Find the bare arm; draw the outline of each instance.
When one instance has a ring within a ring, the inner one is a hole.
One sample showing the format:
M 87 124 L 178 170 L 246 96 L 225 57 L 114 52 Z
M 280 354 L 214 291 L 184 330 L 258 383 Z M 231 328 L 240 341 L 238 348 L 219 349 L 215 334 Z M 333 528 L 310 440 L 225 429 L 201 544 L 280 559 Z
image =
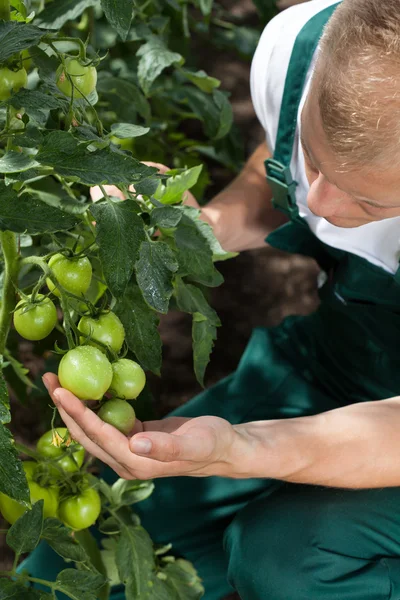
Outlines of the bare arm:
M 236 431 L 250 441 L 254 449 L 251 461 L 253 465 L 251 477 L 271 477 L 297 483 L 302 483 L 354 489 L 400 486 L 400 396 L 390 399 L 373 402 L 359 403 L 340 408 L 314 416 L 282 420 L 255 422 L 235 426 Z
M 271 154 L 264 141 L 255 151 L 248 160 L 238 177 L 202 209 L 202 218 L 212 226 L 215 234 L 224 249 L 228 251 L 241 251 L 265 246 L 265 238 L 268 233 L 286 221 L 286 217 L 279 211 L 274 209 L 271 202 L 272 198 L 271 190 L 266 181 L 264 162 Z

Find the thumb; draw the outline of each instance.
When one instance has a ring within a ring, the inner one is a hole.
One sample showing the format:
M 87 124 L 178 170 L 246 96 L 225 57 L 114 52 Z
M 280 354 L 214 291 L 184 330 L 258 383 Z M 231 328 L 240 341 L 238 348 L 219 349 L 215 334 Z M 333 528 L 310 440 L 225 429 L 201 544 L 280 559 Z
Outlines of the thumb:
M 130 449 L 133 453 L 163 462 L 184 461 L 203 461 L 211 457 L 214 450 L 214 443 L 212 439 L 204 433 L 195 436 L 189 435 L 177 435 L 160 432 L 146 432 L 146 434 L 137 434 L 132 437 L 130 441 Z

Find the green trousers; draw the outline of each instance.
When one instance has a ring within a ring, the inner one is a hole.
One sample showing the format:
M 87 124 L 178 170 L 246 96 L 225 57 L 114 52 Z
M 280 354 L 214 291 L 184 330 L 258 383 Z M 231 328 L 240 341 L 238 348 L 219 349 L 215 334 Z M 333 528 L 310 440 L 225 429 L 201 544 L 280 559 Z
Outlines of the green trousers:
M 172 542 L 176 553 L 193 561 L 205 585 L 205 600 L 219 600 L 235 589 L 243 600 L 400 600 L 400 488 L 353 491 L 283 483 L 276 480 L 175 477 L 157 480 L 155 492 L 149 499 L 135 506 L 141 516 L 143 524 L 157 543 Z M 285 359 L 274 343 L 269 329 L 256 329 L 236 372 L 173 412 L 185 416 L 216 415 L 235 423 L 269 419 L 297 417 L 319 413 L 338 407 L 340 403 L 317 386 Z M 52 554 L 48 547 L 42 546 L 25 561 L 24 567 L 38 576 L 63 568 L 61 559 Z M 116 591 L 112 600 L 122 600 L 125 595 Z

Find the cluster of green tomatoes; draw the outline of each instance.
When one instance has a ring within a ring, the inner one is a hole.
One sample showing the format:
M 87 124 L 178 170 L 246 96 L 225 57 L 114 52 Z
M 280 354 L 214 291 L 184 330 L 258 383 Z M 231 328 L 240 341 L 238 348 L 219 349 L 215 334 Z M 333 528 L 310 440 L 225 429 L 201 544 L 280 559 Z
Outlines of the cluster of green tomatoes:
M 44 518 L 54 517 L 59 519 L 67 526 L 76 531 L 89 527 L 95 523 L 101 513 L 101 498 L 96 489 L 92 486 L 90 476 L 80 471 L 83 464 L 85 453 L 83 447 L 71 440 L 66 428 L 59 428 L 49 431 L 42 435 L 36 446 L 37 461 L 30 460 L 22 463 L 29 486 L 31 504 L 43 499 L 43 512 Z M 12 524 L 27 510 L 26 506 L 0 492 L 0 510 L 5 520 Z

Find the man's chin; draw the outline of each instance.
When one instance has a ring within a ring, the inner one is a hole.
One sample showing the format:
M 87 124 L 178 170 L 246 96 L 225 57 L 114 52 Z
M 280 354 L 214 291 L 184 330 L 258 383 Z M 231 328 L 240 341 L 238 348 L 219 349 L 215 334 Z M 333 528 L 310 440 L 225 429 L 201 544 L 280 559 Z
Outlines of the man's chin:
M 371 221 L 364 220 L 340 218 L 326 218 L 325 216 L 325 220 L 331 224 L 337 227 L 344 228 L 356 228 L 367 224 Z

